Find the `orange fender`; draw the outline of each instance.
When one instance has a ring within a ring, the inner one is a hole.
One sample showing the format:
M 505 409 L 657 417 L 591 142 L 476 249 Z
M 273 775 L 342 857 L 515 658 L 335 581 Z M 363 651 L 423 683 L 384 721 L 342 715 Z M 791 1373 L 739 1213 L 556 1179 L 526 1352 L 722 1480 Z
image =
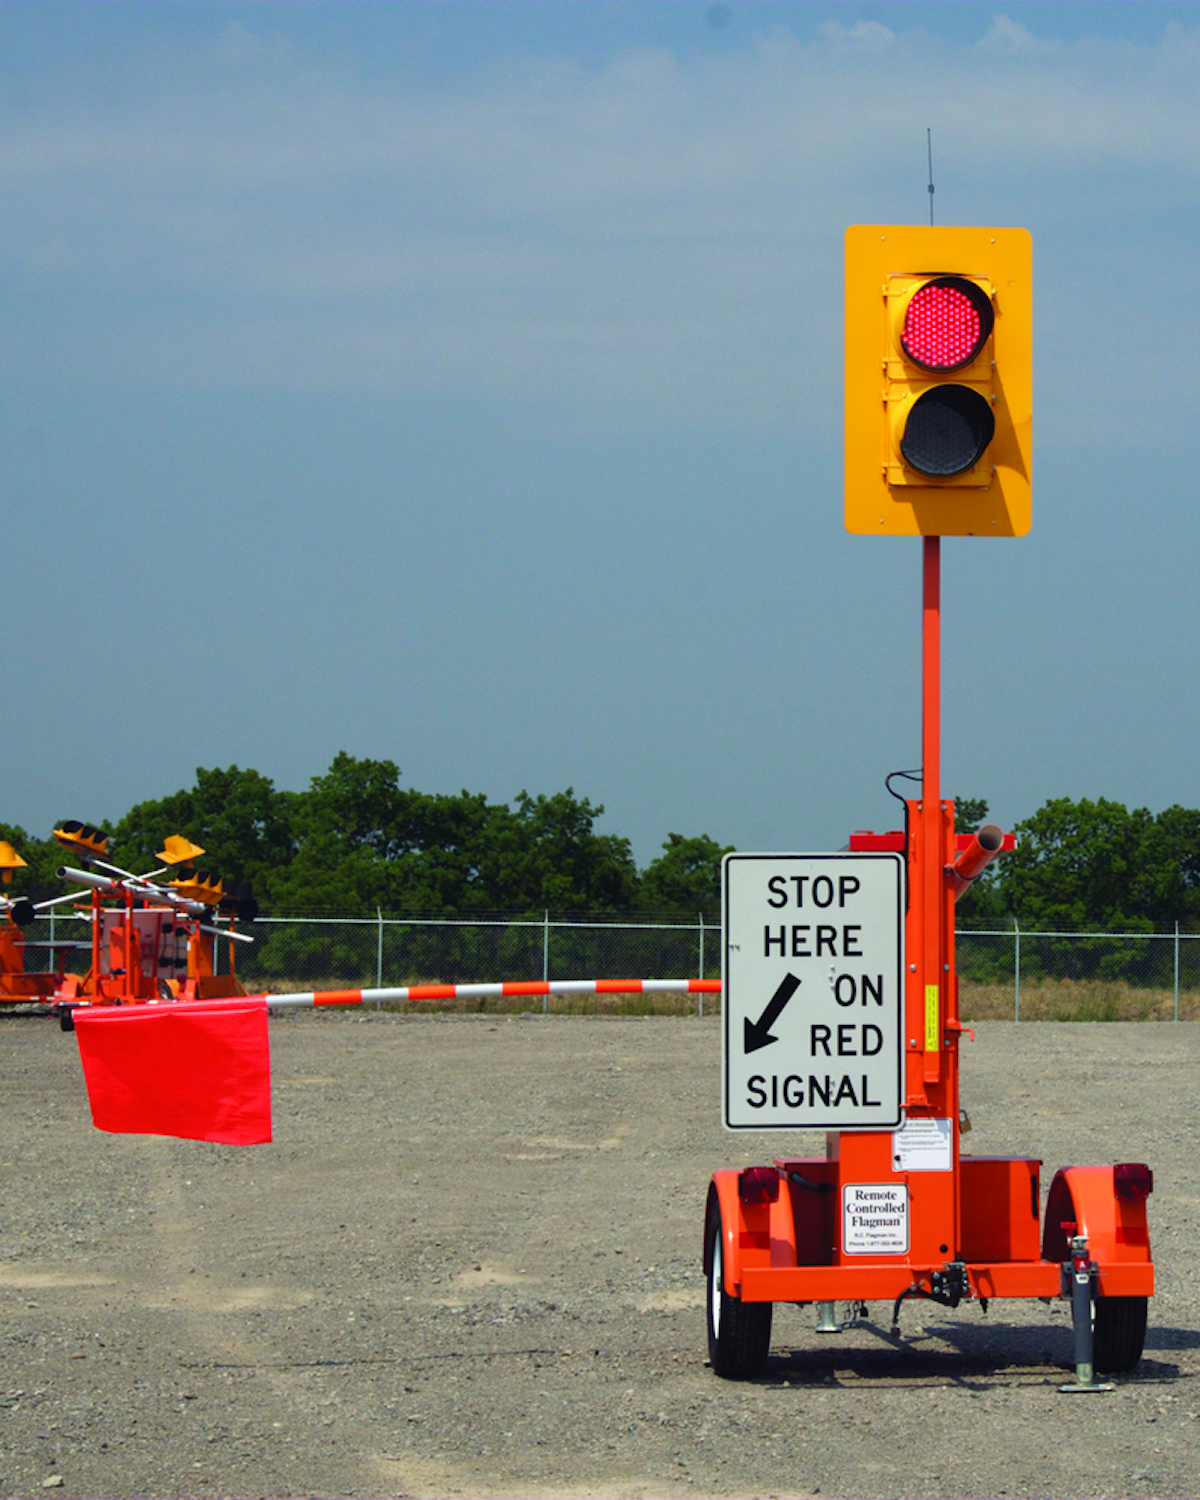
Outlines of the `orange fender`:
M 1114 1166 L 1063 1167 L 1055 1174 L 1048 1197 L 1043 1230 L 1042 1259 L 1061 1263 L 1070 1257 L 1069 1232 L 1062 1227 L 1064 1223 L 1078 1225 L 1076 1232 L 1087 1236 L 1089 1254 L 1099 1268 L 1098 1294 L 1105 1295 L 1105 1267 L 1145 1267 L 1139 1282 L 1145 1281 L 1146 1295 L 1154 1289 L 1145 1198 L 1130 1200 L 1118 1197 L 1114 1187 Z
M 738 1171 L 725 1168 L 714 1173 L 709 1186 L 705 1217 L 705 1232 L 703 1252 L 703 1267 L 706 1279 L 711 1270 L 707 1229 L 708 1219 L 714 1200 L 719 1204 L 724 1243 L 723 1248 L 724 1289 L 729 1296 L 739 1296 L 742 1268 L 741 1251 L 742 1219 L 744 1207 L 739 1198 L 737 1189 Z M 758 1213 L 765 1215 L 765 1209 L 758 1209 Z
M 727 1169 L 714 1173 L 709 1188 L 705 1219 L 704 1272 L 709 1275 L 707 1224 L 714 1200 L 719 1206 L 724 1237 L 723 1267 L 725 1288 L 728 1295 L 743 1298 L 744 1271 L 784 1267 L 793 1268 L 798 1264 L 795 1212 L 788 1180 L 781 1171 L 777 1199 L 762 1203 L 745 1203 L 738 1193 L 739 1170 Z M 828 1263 L 829 1255 L 826 1230 L 823 1219 L 816 1222 L 813 1263 Z M 805 1167 L 814 1177 L 823 1177 L 828 1165 L 824 1160 L 810 1162 L 806 1160 L 790 1164 Z M 742 1300 L 761 1300 L 751 1296 Z
M 720 1207 L 724 1241 L 723 1266 L 725 1289 L 729 1296 L 741 1297 L 743 1270 L 751 1268 L 769 1268 L 771 1264 L 771 1227 L 772 1203 L 748 1204 L 742 1201 L 738 1192 L 739 1170 L 727 1169 L 715 1172 L 709 1188 L 706 1224 L 709 1209 L 715 1199 Z M 704 1274 L 709 1274 L 707 1235 L 706 1226 Z

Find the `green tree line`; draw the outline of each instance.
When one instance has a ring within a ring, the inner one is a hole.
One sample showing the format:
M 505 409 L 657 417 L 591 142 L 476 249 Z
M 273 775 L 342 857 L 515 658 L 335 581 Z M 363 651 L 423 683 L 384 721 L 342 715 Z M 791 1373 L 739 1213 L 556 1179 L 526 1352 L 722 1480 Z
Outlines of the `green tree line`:
M 1200 811 L 1174 805 L 1157 815 L 1107 799 L 1073 801 L 1066 797 L 1049 800 L 1029 818 L 1015 825 L 1017 849 L 1001 856 L 958 904 L 959 925 L 985 927 L 1015 918 L 1022 928 L 1039 931 L 1152 933 L 1171 930 L 1176 922 L 1183 931 L 1200 931 Z M 962 832 L 987 819 L 987 803 L 981 799 L 961 799 L 956 806 L 956 825 Z
M 512 803 L 490 802 L 483 793 L 432 794 L 402 787 L 400 768 L 390 760 L 359 759 L 342 752 L 303 792 L 278 791 L 270 778 L 250 768 L 197 769 L 194 787 L 133 806 L 118 822 L 94 825 L 110 836 L 111 861 L 138 874 L 151 870 L 168 834 L 182 834 L 206 850 L 198 866 L 219 873 L 227 885 L 247 883 L 264 913 L 356 913 L 375 910 L 460 914 L 499 912 L 582 914 L 653 912 L 719 921 L 722 846 L 705 834 L 691 837 L 670 833 L 659 856 L 639 871 L 628 839 L 596 830 L 605 809 L 567 790 L 549 795 L 519 794 Z M 0 824 L 0 833 L 28 863 L 10 889 L 38 900 L 65 892 L 54 871 L 69 859 L 53 838 L 36 839 L 18 827 Z
M 669 834 L 658 857 L 639 870 L 628 839 L 596 830 L 604 809 L 569 789 L 549 795 L 521 793 L 510 803 L 493 802 L 480 793 L 430 794 L 402 786 L 400 768 L 390 760 L 358 759 L 341 751 L 304 792 L 282 791 L 253 768 L 198 769 L 193 787 L 133 806 L 117 823 L 97 825 L 110 835 L 113 862 L 136 872 L 150 870 L 167 835 L 180 833 L 206 849 L 199 866 L 251 887 L 264 913 L 424 912 L 429 914 L 542 913 L 589 915 L 647 913 L 720 921 L 720 861 L 727 849 L 707 835 Z M 1200 811 L 1174 806 L 1156 815 L 1106 799 L 1077 801 L 1054 798 L 1016 827 L 1017 849 L 997 860 L 957 906 L 960 926 L 987 927 L 1017 921 L 1026 930 L 1093 931 L 1200 931 Z M 40 839 L 13 825 L 0 824 L 0 833 L 29 863 L 6 889 L 38 900 L 65 892 L 54 871 L 69 859 L 51 837 Z M 987 819 L 987 802 L 964 797 L 956 802 L 957 826 L 964 831 Z

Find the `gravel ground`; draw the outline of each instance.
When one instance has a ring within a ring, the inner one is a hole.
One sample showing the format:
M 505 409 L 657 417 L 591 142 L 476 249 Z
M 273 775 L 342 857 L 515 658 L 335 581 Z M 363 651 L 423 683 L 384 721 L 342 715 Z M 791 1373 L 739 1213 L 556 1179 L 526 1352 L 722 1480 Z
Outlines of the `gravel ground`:
M 710 1019 L 353 1015 L 305 1014 L 272 1020 L 276 1142 L 252 1149 L 103 1134 L 91 1129 L 75 1041 L 45 1017 L 0 1016 L 4 1186 L 0 1225 L 0 1494 L 96 1496 L 727 1496 L 1182 1496 L 1200 1493 L 1200 1307 L 1195 1278 L 1200 1169 L 1194 1147 L 1200 1024 L 980 1025 L 964 1050 L 964 1100 L 974 1121 L 971 1150 L 1043 1156 L 1045 1186 L 1058 1164 L 1142 1159 L 1156 1169 L 1150 1226 L 1159 1284 L 1144 1361 L 1111 1395 L 1060 1396 L 1071 1362 L 1070 1318 L 1060 1304 L 993 1302 L 990 1312 L 907 1305 L 899 1340 L 889 1335 L 890 1307 L 837 1336 L 816 1336 L 814 1309 L 778 1308 L 768 1374 L 753 1384 L 722 1383 L 706 1368 L 700 1254 L 706 1181 L 712 1169 L 824 1146 L 818 1139 L 724 1134 L 719 1119 L 719 1022 Z

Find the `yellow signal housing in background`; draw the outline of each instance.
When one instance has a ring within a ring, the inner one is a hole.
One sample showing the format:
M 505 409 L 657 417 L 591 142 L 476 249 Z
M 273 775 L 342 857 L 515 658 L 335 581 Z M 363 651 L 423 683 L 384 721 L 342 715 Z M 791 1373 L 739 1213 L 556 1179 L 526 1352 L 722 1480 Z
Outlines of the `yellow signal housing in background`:
M 74 820 L 69 820 L 53 830 L 53 837 L 65 848 L 85 859 L 105 856 L 108 852 L 108 837 L 93 826 Z
M 196 845 L 182 835 L 173 834 L 165 838 L 163 849 L 159 851 L 155 857 L 160 863 L 170 866 L 192 863 L 206 852 L 201 846 Z
M 14 871 L 19 868 L 26 867 L 27 863 L 17 852 L 9 842 L 0 840 L 0 878 L 5 883 L 11 883 Z
M 170 881 L 171 888 L 186 899 L 214 907 L 219 904 L 223 895 L 223 881 L 219 875 L 197 872 L 189 878 Z
M 1020 536 L 1031 524 L 1032 339 L 1032 239 L 1024 228 L 858 226 L 847 229 L 845 244 L 845 525 L 854 534 Z

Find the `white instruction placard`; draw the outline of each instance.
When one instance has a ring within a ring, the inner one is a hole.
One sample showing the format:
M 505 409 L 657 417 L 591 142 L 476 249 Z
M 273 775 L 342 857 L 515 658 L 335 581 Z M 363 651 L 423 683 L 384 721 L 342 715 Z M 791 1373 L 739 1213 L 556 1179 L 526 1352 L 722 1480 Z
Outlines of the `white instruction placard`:
M 843 1225 L 842 1248 L 844 1253 L 883 1255 L 907 1253 L 909 1246 L 909 1208 L 907 1188 L 902 1184 L 869 1184 L 847 1184 L 843 1189 Z
M 897 1171 L 950 1171 L 953 1165 L 952 1123 L 950 1119 L 920 1117 L 907 1120 L 901 1128 L 893 1132 L 893 1168 Z

